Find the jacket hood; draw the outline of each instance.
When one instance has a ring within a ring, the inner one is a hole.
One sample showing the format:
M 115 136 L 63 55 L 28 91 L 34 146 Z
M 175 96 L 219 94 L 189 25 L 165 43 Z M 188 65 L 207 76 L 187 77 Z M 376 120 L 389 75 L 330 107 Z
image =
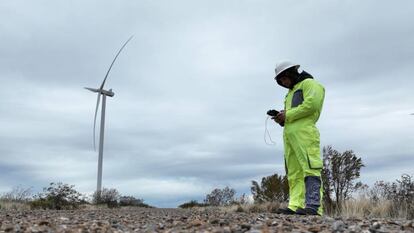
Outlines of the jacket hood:
M 291 89 L 298 83 L 299 83 L 306 79 L 313 79 L 313 76 L 305 71 L 302 71 L 301 73 L 294 78 L 290 78 L 292 79 L 292 87 L 287 87 L 283 85 L 282 84 L 279 78 L 281 76 L 276 77 L 276 80 L 279 85 L 286 88 Z

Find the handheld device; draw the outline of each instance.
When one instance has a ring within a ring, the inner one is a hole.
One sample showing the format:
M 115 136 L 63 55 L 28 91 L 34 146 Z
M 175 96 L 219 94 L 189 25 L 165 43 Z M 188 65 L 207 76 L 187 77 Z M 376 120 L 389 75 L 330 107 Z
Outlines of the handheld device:
M 276 117 L 279 113 L 279 111 L 272 109 L 268 111 L 267 110 L 267 115 L 271 116 L 272 117 Z M 280 123 L 278 124 L 283 127 L 284 126 L 284 122 Z

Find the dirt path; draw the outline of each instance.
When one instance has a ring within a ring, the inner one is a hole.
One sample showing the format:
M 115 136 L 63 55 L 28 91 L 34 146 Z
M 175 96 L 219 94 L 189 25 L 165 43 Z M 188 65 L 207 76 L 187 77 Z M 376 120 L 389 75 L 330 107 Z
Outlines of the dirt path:
M 130 209 L 76 210 L 72 211 L 0 211 L 0 232 L 368 232 L 414 232 L 413 221 L 406 220 L 356 219 L 334 219 L 329 217 L 299 216 L 286 216 L 268 213 L 228 213 L 218 210 L 211 209 L 203 210 L 159 209 L 134 208 Z

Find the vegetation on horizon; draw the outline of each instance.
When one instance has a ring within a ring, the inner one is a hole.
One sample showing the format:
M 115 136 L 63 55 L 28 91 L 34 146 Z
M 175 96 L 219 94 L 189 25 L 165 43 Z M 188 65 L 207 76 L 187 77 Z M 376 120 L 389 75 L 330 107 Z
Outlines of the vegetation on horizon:
M 101 192 L 100 199 L 97 198 L 96 191 L 92 196 L 92 202 L 87 201 L 87 197 L 76 190 L 75 191 L 74 185 L 64 184 L 60 182 L 56 183 L 51 182 L 48 187 L 43 188 L 43 192 L 33 195 L 32 196 L 31 188 L 27 189 L 20 187 L 15 187 L 10 191 L 0 196 L 0 209 L 10 209 L 14 210 L 31 209 L 52 209 L 56 210 L 69 209 L 78 209 L 85 205 L 106 206 L 110 208 L 130 206 L 133 207 L 140 207 L 153 208 L 151 205 L 145 204 L 143 199 L 139 199 L 132 196 L 121 196 L 117 190 L 112 188 L 112 189 L 103 188 Z
M 385 217 L 414 219 L 414 176 L 402 173 L 401 178 L 392 182 L 378 181 L 371 187 L 358 181 L 361 169 L 364 165 L 361 158 L 350 150 L 341 153 L 335 150 L 331 146 L 323 147 L 324 168 L 322 172 L 322 179 L 324 187 L 323 203 L 325 210 L 325 214 L 332 216 L 361 217 Z M 152 208 L 141 199 L 130 196 L 122 196 L 115 188 L 103 188 L 99 195 L 95 192 L 90 199 L 92 201 L 87 201 L 87 197 L 75 190 L 74 185 L 59 183 L 50 183 L 49 187 L 44 187 L 42 192 L 32 196 L 32 188 L 15 187 L 9 192 L 0 195 L 0 209 L 12 209 L 16 210 L 29 209 L 77 209 L 85 205 L 106 206 L 110 208 L 123 207 L 127 206 Z M 253 180 L 250 188 L 254 203 L 249 203 L 247 196 L 244 194 L 237 198 L 235 189 L 228 186 L 222 189 L 216 188 L 209 193 L 201 203 L 196 200 L 181 204 L 179 208 L 210 207 L 224 207 L 237 212 L 272 212 L 288 201 L 288 184 L 286 176 L 275 174 L 262 178 L 260 183 Z

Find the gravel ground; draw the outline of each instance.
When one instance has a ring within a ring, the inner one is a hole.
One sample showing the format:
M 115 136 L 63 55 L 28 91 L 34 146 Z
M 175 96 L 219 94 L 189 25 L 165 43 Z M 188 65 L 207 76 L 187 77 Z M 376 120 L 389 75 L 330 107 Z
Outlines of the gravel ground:
M 91 210 L 57 211 L 0 211 L 0 232 L 368 232 L 414 232 L 414 225 L 412 220 L 359 219 L 347 219 L 313 216 L 288 216 L 269 213 L 230 213 L 214 209 L 196 210 L 131 208 L 133 209 L 113 209 Z

